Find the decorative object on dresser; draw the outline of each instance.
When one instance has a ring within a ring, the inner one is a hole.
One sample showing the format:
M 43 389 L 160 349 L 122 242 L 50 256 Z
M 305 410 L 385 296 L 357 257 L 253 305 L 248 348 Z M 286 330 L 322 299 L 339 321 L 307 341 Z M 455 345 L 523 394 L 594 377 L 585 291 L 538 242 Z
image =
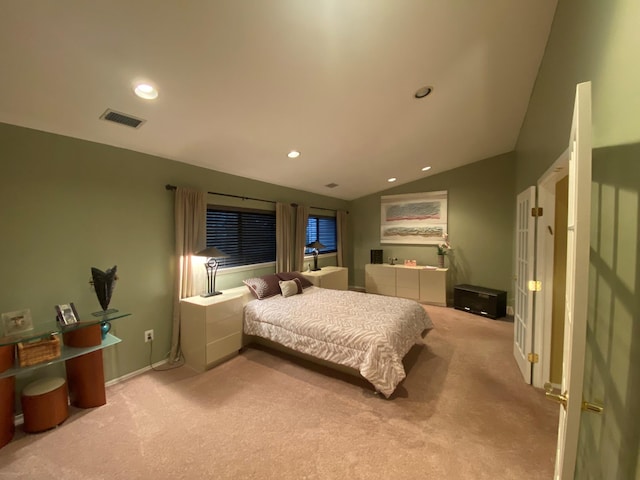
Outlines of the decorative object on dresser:
M 19 366 L 26 367 L 49 361 L 60 357 L 61 351 L 60 340 L 58 334 L 51 334 L 48 338 L 44 338 L 17 343 L 17 351 Z
M 317 240 L 313 242 L 306 245 L 306 249 L 307 248 L 313 249 L 314 267 L 311 271 L 317 271 L 321 269 L 319 268 L 318 267 L 318 254 L 320 249 L 327 248 Z
M 370 260 L 371 264 L 382 264 L 383 262 L 383 250 L 379 249 L 372 249 L 371 252 L 370 256 L 371 256 Z
M 500 318 L 506 316 L 506 291 L 465 284 L 454 286 L 454 308 L 494 319 Z
M 79 321 L 79 317 L 76 309 L 74 303 L 70 303 L 68 304 L 59 304 L 54 307 L 56 312 L 58 324 L 62 327 L 72 325 Z
M 91 267 L 92 280 L 90 282 L 93 286 L 100 304 L 102 311 L 92 313 L 95 316 L 101 316 L 107 313 L 115 313 L 115 310 L 108 310 L 108 307 L 111 300 L 116 280 L 118 280 L 117 273 L 117 266 L 115 265 L 111 268 L 103 271 L 95 267 Z
M 223 292 L 216 291 L 215 286 L 216 275 L 219 264 L 217 260 L 219 258 L 225 258 L 229 256 L 212 245 L 194 254 L 195 256 L 208 257 L 208 258 L 204 265 L 207 273 L 207 292 L 201 295 L 203 297 L 207 297 L 219 295 Z
M 108 314 L 117 313 L 117 309 L 108 309 L 110 303 L 115 285 L 116 280 L 118 280 L 117 271 L 117 266 L 115 265 L 111 268 L 103 271 L 95 267 L 91 267 L 92 279 L 90 282 L 93 286 L 99 301 L 102 311 L 93 312 L 92 315 L 98 317 L 103 317 Z M 107 334 L 111 329 L 111 324 L 106 320 L 101 323 L 101 338 L 104 340 Z
M 451 249 L 450 243 L 448 239 L 448 235 L 446 232 L 443 236 L 444 241 L 437 246 L 438 264 L 438 268 L 444 268 L 444 258 Z
M 1 327 L 3 327 L 0 331 L 0 335 L 9 336 L 21 334 L 28 331 L 33 330 L 33 324 L 30 309 L 24 309 L 17 311 L 2 313 L 2 323 Z

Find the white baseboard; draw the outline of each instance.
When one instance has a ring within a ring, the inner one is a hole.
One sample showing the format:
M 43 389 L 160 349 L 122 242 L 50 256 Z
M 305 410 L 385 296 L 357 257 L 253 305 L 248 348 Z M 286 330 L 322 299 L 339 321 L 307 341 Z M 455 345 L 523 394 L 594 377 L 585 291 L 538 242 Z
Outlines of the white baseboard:
M 105 388 L 125 381 L 129 379 L 139 375 L 159 366 L 163 365 L 167 363 L 167 359 L 165 359 L 150 365 L 138 370 L 132 372 L 117 378 L 111 380 L 105 383 Z

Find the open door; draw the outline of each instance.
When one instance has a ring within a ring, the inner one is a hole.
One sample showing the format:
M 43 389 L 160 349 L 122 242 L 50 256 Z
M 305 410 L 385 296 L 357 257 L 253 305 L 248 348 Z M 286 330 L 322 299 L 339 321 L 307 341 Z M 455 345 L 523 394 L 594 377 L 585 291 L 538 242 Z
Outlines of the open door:
M 529 289 L 529 283 L 534 277 L 534 257 L 535 219 L 532 210 L 535 206 L 535 187 L 531 187 L 519 194 L 517 198 L 516 239 L 515 243 L 516 249 L 516 259 L 514 321 L 514 357 L 522 373 L 525 382 L 531 384 L 532 370 L 529 355 L 532 351 L 533 292 Z
M 555 400 L 561 404 L 559 422 L 556 461 L 554 479 L 559 480 L 573 480 L 576 460 L 580 417 L 583 407 L 590 404 L 583 404 L 583 380 L 586 337 L 590 237 L 591 181 L 591 83 L 587 82 L 577 85 L 573 119 L 569 144 L 569 182 L 567 236 L 567 251 L 564 344 L 561 392 L 554 392 L 549 384 L 545 386 L 548 398 Z M 596 412 L 598 407 L 591 406 Z

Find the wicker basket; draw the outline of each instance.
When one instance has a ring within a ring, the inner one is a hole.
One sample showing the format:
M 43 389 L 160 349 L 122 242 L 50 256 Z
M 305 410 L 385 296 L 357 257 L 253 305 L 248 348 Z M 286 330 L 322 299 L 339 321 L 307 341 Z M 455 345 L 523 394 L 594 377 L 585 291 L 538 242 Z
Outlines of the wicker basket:
M 26 367 L 58 358 L 61 352 L 60 338 L 56 335 L 49 336 L 51 337 L 31 342 L 21 342 L 17 344 L 18 352 L 18 358 L 20 367 Z

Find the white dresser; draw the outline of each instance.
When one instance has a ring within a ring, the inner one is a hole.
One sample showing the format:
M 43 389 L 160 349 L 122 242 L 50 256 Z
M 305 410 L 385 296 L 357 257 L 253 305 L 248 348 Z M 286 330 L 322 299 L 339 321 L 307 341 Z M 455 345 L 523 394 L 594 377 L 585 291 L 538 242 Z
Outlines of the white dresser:
M 303 276 L 316 286 L 323 288 L 341 290 L 348 290 L 348 268 L 344 267 L 328 266 L 316 271 L 310 271 L 302 272 Z
M 447 269 L 420 266 L 412 267 L 401 265 L 379 264 L 366 264 L 365 269 L 365 292 L 412 299 L 424 303 L 446 306 L 446 285 Z
M 226 290 L 220 295 L 205 298 L 199 296 L 186 298 L 180 301 L 181 315 L 181 349 L 184 355 L 186 364 L 197 371 L 203 371 L 235 355 L 242 348 L 243 309 L 246 299 L 247 288 L 243 286 L 235 289 Z

